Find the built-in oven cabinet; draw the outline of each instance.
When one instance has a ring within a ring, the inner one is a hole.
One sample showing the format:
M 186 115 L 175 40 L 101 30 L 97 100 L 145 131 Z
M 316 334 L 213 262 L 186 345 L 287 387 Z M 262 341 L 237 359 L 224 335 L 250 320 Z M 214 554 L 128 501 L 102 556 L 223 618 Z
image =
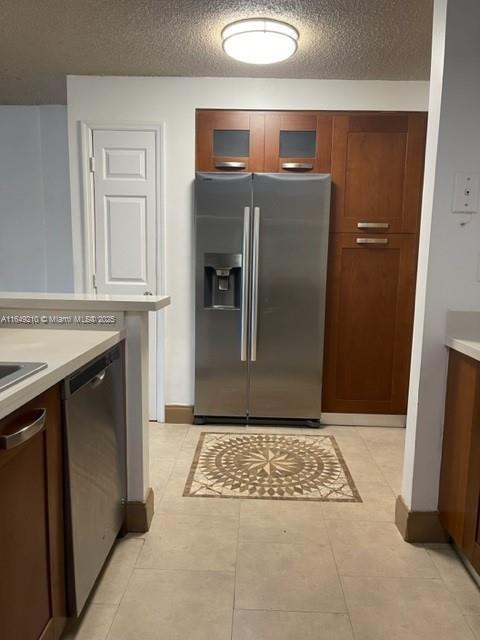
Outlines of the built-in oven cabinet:
M 196 167 L 197 171 L 248 172 L 264 172 L 265 118 L 264 112 L 243 111 L 198 110 L 196 116 Z
M 308 172 L 330 173 L 331 139 L 332 117 L 327 113 L 303 112 L 269 112 L 265 117 L 265 172 L 310 173 Z
M 441 472 L 439 498 L 439 514 L 442 525 L 454 541 L 461 549 L 478 573 L 480 572 L 480 362 L 451 349 L 449 355 Z
M 62 443 L 60 392 L 57 385 L 36 398 L 0 422 L 0 617 L 1 637 L 10 640 L 55 640 L 61 636 L 66 620 L 66 607 L 64 542 Z
M 332 232 L 377 233 L 418 233 L 419 226 L 423 178 L 425 140 L 426 134 L 426 113 L 372 113 L 364 112 L 338 114 L 333 117 L 331 170 L 333 187 L 331 228 Z

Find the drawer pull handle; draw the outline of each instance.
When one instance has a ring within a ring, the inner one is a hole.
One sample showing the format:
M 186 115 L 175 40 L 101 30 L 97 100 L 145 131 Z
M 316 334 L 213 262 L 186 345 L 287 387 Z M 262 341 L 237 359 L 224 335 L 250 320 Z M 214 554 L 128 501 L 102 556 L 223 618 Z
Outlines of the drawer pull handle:
M 9 450 L 22 444 L 30 439 L 45 428 L 46 409 L 35 409 L 20 415 L 13 419 L 4 432 L 0 436 L 0 449 Z
M 215 162 L 215 167 L 218 169 L 244 169 L 246 168 L 246 164 L 245 162 L 233 161 L 217 161 L 219 162 Z
M 356 238 L 356 243 L 359 245 L 387 245 L 389 241 L 387 238 Z
M 387 223 L 365 222 L 364 222 L 358 222 L 357 224 L 357 228 L 360 229 L 389 229 L 391 224 Z
M 313 168 L 313 164 L 309 163 L 293 162 L 285 162 L 283 163 L 282 164 L 282 169 L 289 170 L 297 170 L 301 171 L 314 169 Z

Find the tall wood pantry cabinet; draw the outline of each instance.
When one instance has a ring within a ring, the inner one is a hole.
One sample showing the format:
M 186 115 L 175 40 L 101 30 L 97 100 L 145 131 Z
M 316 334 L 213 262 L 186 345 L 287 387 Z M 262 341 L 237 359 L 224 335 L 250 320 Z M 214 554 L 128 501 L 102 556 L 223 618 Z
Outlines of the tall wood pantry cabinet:
M 347 413 L 406 414 L 412 332 L 418 236 L 422 192 L 426 122 L 426 113 L 291 111 L 232 111 L 198 110 L 197 114 L 196 169 L 200 171 L 309 172 L 332 173 L 332 195 L 327 295 L 325 349 L 322 408 L 324 412 Z

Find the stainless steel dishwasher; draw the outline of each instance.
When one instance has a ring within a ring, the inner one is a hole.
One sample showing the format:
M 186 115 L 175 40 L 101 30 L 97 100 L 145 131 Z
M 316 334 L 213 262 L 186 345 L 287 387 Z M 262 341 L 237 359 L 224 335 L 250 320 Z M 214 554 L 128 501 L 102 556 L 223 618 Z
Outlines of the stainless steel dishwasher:
M 80 614 L 124 521 L 125 507 L 125 399 L 123 345 L 119 345 L 94 360 L 64 381 L 63 390 L 66 454 L 67 500 L 67 581 L 70 616 Z

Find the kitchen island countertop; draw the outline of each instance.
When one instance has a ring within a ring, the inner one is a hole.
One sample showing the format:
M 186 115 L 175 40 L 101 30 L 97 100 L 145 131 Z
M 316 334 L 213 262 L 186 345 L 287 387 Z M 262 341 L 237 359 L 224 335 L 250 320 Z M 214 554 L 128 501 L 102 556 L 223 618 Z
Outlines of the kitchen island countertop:
M 89 331 L 22 329 L 13 329 L 0 330 L 0 360 L 7 362 L 47 362 L 47 367 L 0 392 L 0 419 L 6 416 L 62 380 L 99 355 L 124 339 L 124 331 Z

